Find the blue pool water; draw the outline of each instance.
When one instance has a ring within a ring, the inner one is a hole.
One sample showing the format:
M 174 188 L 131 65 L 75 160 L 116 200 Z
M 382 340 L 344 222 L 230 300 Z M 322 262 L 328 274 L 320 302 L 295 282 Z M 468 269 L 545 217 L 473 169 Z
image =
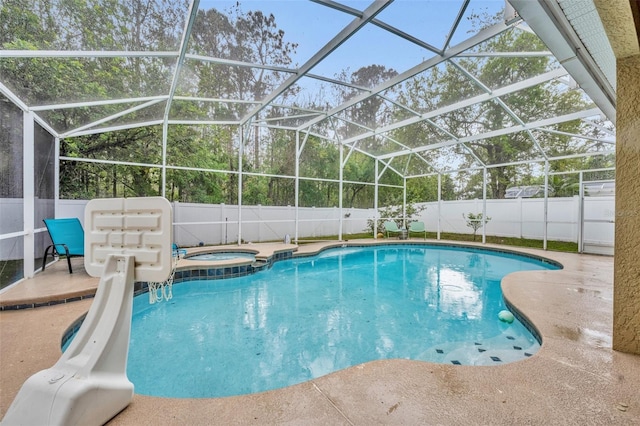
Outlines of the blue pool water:
M 498 320 L 498 313 L 505 308 L 500 288 L 500 279 L 510 272 L 524 270 L 558 269 L 553 265 L 527 257 L 481 250 L 430 246 L 388 246 L 330 249 L 317 256 L 277 261 L 271 269 L 244 277 L 221 280 L 185 282 L 174 286 L 172 301 L 150 305 L 146 293 L 135 298 L 127 376 L 135 385 L 135 393 L 167 397 L 217 397 L 258 392 L 288 386 L 371 360 L 398 358 L 469 365 L 497 365 L 526 358 L 539 349 L 539 343 L 518 320 L 510 324 Z
M 255 260 L 255 256 L 253 253 L 239 252 L 216 252 L 212 253 L 208 253 L 189 256 L 188 257 L 189 260 L 214 261 L 236 259 L 239 258 Z

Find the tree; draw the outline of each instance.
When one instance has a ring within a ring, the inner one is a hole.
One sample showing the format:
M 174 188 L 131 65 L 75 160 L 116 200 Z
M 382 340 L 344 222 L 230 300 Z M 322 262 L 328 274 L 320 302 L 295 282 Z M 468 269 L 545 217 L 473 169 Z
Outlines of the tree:
M 194 48 L 199 54 L 249 63 L 274 66 L 289 66 L 292 62 L 292 57 L 298 44 L 285 41 L 285 32 L 277 27 L 276 19 L 273 14 L 266 15 L 259 10 L 244 12 L 239 3 L 232 7 L 228 10 L 226 15 L 214 9 L 199 12 L 193 30 Z M 268 71 L 264 68 L 257 68 L 216 64 L 201 62 L 196 65 L 195 70 L 198 77 L 198 94 L 214 98 L 224 98 L 240 100 L 250 99 L 261 100 L 283 82 L 288 74 Z M 261 162 L 261 144 L 259 128 L 255 128 L 253 134 L 253 167 L 258 168 Z M 246 107 L 218 104 L 218 108 L 227 109 L 234 119 L 238 119 L 248 111 Z M 296 95 L 293 90 L 289 95 Z
M 349 183 L 351 182 L 373 182 L 375 179 L 375 160 L 360 153 L 355 152 L 351 154 L 349 161 L 345 165 L 343 173 L 344 179 L 349 182 L 344 184 L 344 196 L 343 205 L 347 208 L 355 207 L 366 208 L 372 207 L 374 198 L 373 193 L 374 187 L 363 183 Z
M 56 3 L 6 0 L 0 10 L 0 42 L 8 49 L 43 49 L 156 51 L 175 50 L 183 33 L 183 18 L 188 8 L 188 2 L 134 0 L 122 3 L 108 0 L 66 1 Z M 62 100 L 87 100 L 136 97 L 165 92 L 173 72 L 173 59 L 133 56 L 129 58 L 43 58 L 0 61 L 0 72 L 19 87 L 32 92 L 18 93 L 31 104 L 58 103 Z M 160 167 L 129 166 L 123 163 L 162 164 L 162 128 L 145 127 L 66 139 L 61 142 L 62 155 L 85 159 L 122 161 L 120 165 L 66 161 L 61 162 L 62 196 L 69 198 L 126 195 L 155 195 L 160 192 Z M 190 50 L 195 53 L 267 65 L 288 66 L 297 45 L 284 40 L 284 32 L 277 27 L 275 17 L 258 11 L 243 12 L 238 2 L 226 15 L 214 10 L 200 11 L 194 25 Z M 230 66 L 200 62 L 194 74 L 184 73 L 178 89 L 179 94 L 198 93 L 202 96 L 234 100 L 261 99 L 283 81 L 286 75 L 257 68 Z M 170 127 L 167 164 L 237 172 L 237 136 L 220 126 L 220 130 L 211 132 L 182 125 Z M 235 202 L 237 195 L 237 175 L 169 169 L 167 184 L 169 199 L 205 202 Z M 100 107 L 66 109 L 48 114 L 55 128 L 62 132 L 122 111 L 132 105 L 114 104 Z M 248 112 L 247 104 L 187 102 L 174 100 L 171 106 L 171 115 L 177 117 L 201 116 L 210 107 L 211 115 L 240 118 Z M 156 120 L 164 114 L 165 103 L 130 113 L 121 121 Z M 247 171 L 260 163 L 259 132 L 254 132 L 252 160 L 242 162 Z
M 428 111 L 443 107 L 505 85 L 513 84 L 543 73 L 556 66 L 548 56 L 516 57 L 511 56 L 479 57 L 470 56 L 455 59 L 418 76 L 407 83 L 405 92 L 401 94 L 401 100 L 415 111 Z M 559 81 L 553 81 L 520 90 L 495 100 L 478 103 L 451 111 L 434 118 L 434 122 L 450 135 L 460 138 L 513 126 L 519 123 L 512 117 L 511 111 L 525 122 L 562 115 L 587 105 L 580 92 L 568 90 Z M 571 145 L 571 137 L 560 134 L 544 134 L 543 141 L 533 140 L 530 134 L 524 131 L 489 138 L 462 145 L 457 145 L 451 150 L 464 159 L 459 168 L 479 167 L 476 156 L 486 165 L 496 165 L 530 159 L 535 152 L 541 157 L 535 143 L 541 144 L 550 156 L 556 153 L 560 155 L 579 152 Z M 531 33 L 514 28 L 500 34 L 472 50 L 487 52 L 542 51 L 546 48 L 539 38 Z M 507 188 L 517 183 L 523 177 L 516 167 L 503 166 L 488 168 L 487 190 L 489 198 L 503 198 Z M 439 139 L 432 125 L 425 124 L 402 130 L 397 133 L 413 131 L 412 138 L 421 137 L 426 141 Z M 465 197 L 474 197 L 481 186 L 481 174 L 471 174 L 464 172 L 460 176 L 467 181 Z M 581 123 L 577 120 L 559 125 L 564 133 L 578 133 Z M 427 151 L 422 155 L 429 161 L 435 161 L 436 152 Z M 500 15 L 482 23 L 487 26 L 501 19 Z M 473 75 L 486 89 L 470 80 L 465 73 Z
M 460 162 L 428 150 L 409 154 L 406 159 L 381 159 L 399 144 L 410 147 L 446 141 L 513 125 L 513 118 L 504 105 L 525 121 L 554 116 L 585 105 L 578 91 L 566 90 L 564 83 L 550 82 L 490 101 L 460 109 L 399 129 L 359 140 L 344 147 L 349 160 L 344 166 L 344 207 L 372 207 L 376 165 L 388 161 L 390 166 L 380 178 L 379 205 L 396 204 L 407 167 L 415 160 L 420 176 L 440 172 L 441 165 L 454 160 L 456 168 L 473 168 L 476 157 L 488 165 L 528 159 L 537 142 L 549 156 L 568 156 L 591 147 L 565 135 L 583 129 L 580 121 L 559 124 L 534 137 L 523 131 L 451 148 L 448 152 L 464 158 Z M 178 97 L 202 97 L 197 100 L 172 99 L 169 117 L 181 119 L 208 118 L 238 120 L 259 107 L 246 100 L 262 100 L 291 74 L 272 69 L 290 66 L 297 47 L 278 26 L 275 17 L 257 10 L 243 11 L 238 2 L 228 10 L 198 10 L 188 45 L 188 54 L 225 59 L 229 62 L 186 59 L 176 90 Z M 243 135 L 230 126 L 206 126 L 170 125 L 167 149 L 167 197 L 179 201 L 236 203 L 238 195 L 239 172 L 245 172 L 242 189 L 245 202 L 288 204 L 294 202 L 296 165 L 295 134 L 282 128 L 295 128 L 307 119 L 299 116 L 276 130 L 256 125 Z M 153 0 L 65 0 L 56 2 L 36 0 L 5 0 L 0 9 L 0 41 L 6 49 L 37 49 L 147 51 L 175 51 L 180 42 L 189 1 Z M 436 109 L 539 74 L 555 66 L 548 57 L 535 55 L 526 58 L 471 56 L 449 60 L 374 97 L 358 102 L 329 119 L 314 125 L 313 133 L 345 139 L 410 116 Z M 0 73 L 14 83 L 16 92 L 30 103 L 39 105 L 66 102 L 144 97 L 166 92 L 174 71 L 175 59 L 133 55 L 115 58 L 10 58 L 0 61 Z M 158 125 L 61 140 L 61 155 L 90 161 L 61 161 L 62 197 L 72 198 L 151 195 L 161 193 L 163 156 L 162 128 Z M 311 135 L 300 153 L 300 176 L 300 205 L 339 205 L 340 148 L 335 142 Z M 342 102 L 369 91 L 397 75 L 396 71 L 376 63 L 355 70 L 343 70 L 336 78 L 343 81 L 330 103 L 319 94 L 318 99 L 295 102 L 292 107 L 272 106 L 256 113 L 256 120 L 270 119 L 271 124 L 293 112 L 326 111 L 328 105 Z M 130 109 L 140 102 L 42 111 L 60 134 Z M 536 36 L 514 28 L 475 48 L 479 51 L 547 50 Z M 507 166 L 489 168 L 489 196 L 501 197 L 508 185 L 539 180 L 528 168 Z M 478 196 L 482 187 L 482 173 L 459 172 L 456 180 L 443 173 L 442 199 L 452 199 L 461 196 Z M 158 122 L 164 115 L 168 104 L 161 102 L 110 120 L 102 125 L 123 125 L 141 120 Z M 409 202 L 437 199 L 436 176 L 408 180 L 407 195 Z M 573 170 L 584 160 L 569 158 L 551 163 L 552 171 Z M 498 17 L 482 20 L 480 25 L 490 25 Z M 295 85 L 282 96 L 296 96 Z M 377 159 L 361 152 L 384 156 Z M 241 142 L 244 158 L 239 161 Z
M 426 177 L 407 179 L 407 201 L 415 203 L 434 201 L 438 201 L 437 182 L 437 176 L 428 176 Z M 447 174 L 441 176 L 441 200 L 451 200 L 455 199 L 455 190 L 451 176 Z
M 473 241 L 477 240 L 476 239 L 476 235 L 478 230 L 492 219 L 489 217 L 483 218 L 483 214 L 481 213 L 476 214 L 472 213 L 464 214 L 463 212 L 463 217 L 466 221 L 466 225 L 473 230 Z
M 344 102 L 360 94 L 365 90 L 375 87 L 391 78 L 395 77 L 398 73 L 393 69 L 389 69 L 382 65 L 370 65 L 360 68 L 349 75 L 348 70 L 344 70 L 337 76 L 338 80 L 344 81 L 350 85 L 346 86 L 338 86 L 336 96 Z M 362 127 L 372 129 L 388 121 L 392 114 L 392 110 L 386 105 L 382 97 L 371 97 L 359 103 L 348 110 L 348 116 L 351 122 L 360 127 L 360 132 L 363 131 Z M 348 123 L 343 123 L 342 133 L 344 137 L 350 137 L 349 130 L 352 125 Z
M 382 97 L 371 97 L 354 105 L 345 111 L 344 120 L 335 120 L 339 137 L 345 139 L 368 131 L 390 121 L 394 110 Z M 335 86 L 334 95 L 337 102 L 344 102 L 398 75 L 397 71 L 378 64 L 371 65 L 362 67 L 352 73 L 347 69 L 341 71 L 335 78 L 347 84 L 343 86 Z M 373 182 L 375 178 L 375 161 L 363 155 L 356 155 L 352 152 L 344 170 L 345 180 L 350 180 L 354 182 Z M 346 188 L 348 195 L 345 200 L 348 207 L 357 206 L 370 207 L 370 201 L 373 197 L 373 187 L 364 183 L 350 183 Z M 354 145 L 362 151 L 366 151 L 380 144 L 380 140 L 375 137 L 361 139 Z M 385 173 L 384 178 L 393 184 L 402 183 L 398 176 L 391 176 L 393 173 Z M 392 201 L 383 196 L 379 202 L 386 204 Z
M 182 30 L 176 17 L 184 14 L 186 3 L 136 0 L 124 3 L 97 0 L 52 2 L 31 2 L 30 8 L 22 1 L 17 3 L 10 0 L 0 10 L 0 27 L 9 30 L 8 37 L 2 39 L 3 47 L 11 49 L 112 50 L 166 50 L 168 45 L 175 45 Z M 18 59 L 0 62 L 0 73 L 17 83 L 19 94 L 29 102 L 37 105 L 59 103 L 63 100 L 76 101 L 133 97 L 161 91 L 172 70 L 163 61 L 151 58 L 54 58 Z M 61 166 L 61 196 L 70 198 L 99 196 L 136 195 L 156 195 L 159 189 L 157 168 L 62 161 Z M 61 142 L 61 155 L 89 159 L 161 164 L 158 128 L 149 127 L 66 139 Z M 47 113 L 49 120 L 58 131 L 64 132 L 122 111 L 131 106 L 114 104 L 97 107 L 68 108 Z M 130 114 L 125 120 L 139 120 L 157 115 L 157 108 L 148 108 Z

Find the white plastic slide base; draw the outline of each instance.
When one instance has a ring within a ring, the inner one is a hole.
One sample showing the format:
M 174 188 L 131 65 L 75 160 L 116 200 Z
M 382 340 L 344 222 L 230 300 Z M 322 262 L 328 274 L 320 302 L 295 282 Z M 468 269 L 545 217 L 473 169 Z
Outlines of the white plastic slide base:
M 9 408 L 2 422 L 3 425 L 102 425 L 122 410 L 127 407 L 133 396 L 133 385 L 126 376 L 126 368 L 131 325 L 135 260 L 133 255 L 112 254 L 107 256 L 102 277 L 97 290 L 95 299 L 77 335 L 57 363 L 52 367 L 34 374 L 24 384 Z

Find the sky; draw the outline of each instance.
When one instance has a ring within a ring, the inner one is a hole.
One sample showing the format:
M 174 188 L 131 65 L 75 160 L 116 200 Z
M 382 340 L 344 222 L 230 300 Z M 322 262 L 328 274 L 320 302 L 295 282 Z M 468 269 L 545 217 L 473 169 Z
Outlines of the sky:
M 291 68 L 302 66 L 356 18 L 351 15 L 308 0 L 240 0 L 240 7 L 243 12 L 260 10 L 265 14 L 273 14 L 278 28 L 283 30 L 285 41 L 298 44 Z M 369 23 L 332 52 L 309 73 L 336 80 L 343 70 L 348 76 L 364 66 L 381 65 L 400 74 L 436 55 L 429 50 Z M 438 48 L 442 48 L 464 1 L 460 0 L 395 0 L 377 15 L 376 19 Z M 314 105 L 328 110 L 339 103 L 342 95 L 338 88 L 324 81 L 304 76 L 296 82 L 296 88 L 301 89 L 292 100 L 292 92 L 286 91 L 275 103 L 296 103 L 302 105 Z M 469 15 L 486 13 L 494 15 L 503 9 L 506 0 L 471 0 L 449 46 L 454 46 L 469 37 L 472 26 Z M 207 10 L 213 8 L 226 12 L 236 6 L 237 1 L 221 0 L 200 0 L 199 8 Z M 361 11 L 373 4 L 368 0 L 340 0 L 336 2 Z
M 325 6 L 312 2 L 300 0 L 245 0 L 239 2 L 244 11 L 261 10 L 265 13 L 274 13 L 278 27 L 284 30 L 286 41 L 298 43 L 297 53 L 294 58 L 294 63 L 301 66 L 355 18 L 352 16 Z M 363 66 L 380 63 L 401 73 L 434 54 L 425 49 L 398 37 L 376 26 L 369 25 L 364 29 L 348 40 L 329 56 L 329 60 L 313 69 L 313 73 L 333 78 L 341 70 L 349 68 L 352 72 Z M 383 10 L 376 18 L 430 44 L 441 48 L 462 4 L 462 0 L 396 0 Z M 493 14 L 502 9 L 504 5 L 504 0 L 472 0 L 451 44 L 452 46 L 466 38 L 471 27 L 467 16 L 472 12 L 488 12 Z M 199 8 L 211 8 L 226 9 L 237 2 L 218 0 L 202 0 Z M 358 10 L 365 10 L 372 2 L 360 0 L 341 1 L 341 3 Z

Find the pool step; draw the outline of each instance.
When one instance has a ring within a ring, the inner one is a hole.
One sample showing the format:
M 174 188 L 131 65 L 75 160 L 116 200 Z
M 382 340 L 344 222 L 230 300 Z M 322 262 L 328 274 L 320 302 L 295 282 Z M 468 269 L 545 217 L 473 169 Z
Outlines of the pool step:
M 265 260 L 261 259 L 256 259 L 250 266 L 256 270 L 261 270 L 265 268 L 268 264 L 269 263 Z
M 497 336 L 473 342 L 453 342 L 432 346 L 421 353 L 414 359 L 432 362 L 459 365 L 496 365 L 525 359 L 531 356 L 539 350 L 540 346 L 537 342 L 532 343 L 525 337 L 506 331 Z

